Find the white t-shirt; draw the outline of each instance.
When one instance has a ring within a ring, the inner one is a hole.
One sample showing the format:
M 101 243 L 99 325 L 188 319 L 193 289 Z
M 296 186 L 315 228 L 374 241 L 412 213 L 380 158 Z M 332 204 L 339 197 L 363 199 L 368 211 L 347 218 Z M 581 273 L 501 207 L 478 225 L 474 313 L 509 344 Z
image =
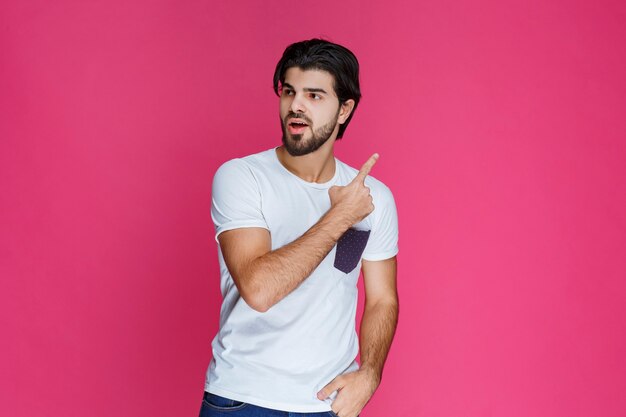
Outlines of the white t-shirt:
M 205 390 L 215 394 L 267 408 L 295 412 L 312 412 L 329 411 L 331 400 L 320 401 L 316 393 L 337 376 L 358 369 L 356 358 L 359 346 L 355 325 L 357 301 L 357 284 L 362 258 L 371 261 L 387 259 L 397 255 L 398 228 L 395 203 L 389 188 L 369 175 L 365 181 L 373 198 L 375 210 L 362 221 L 354 226 L 343 236 L 319 265 L 297 288 L 263 314 L 252 309 L 241 297 L 225 264 L 218 240 L 218 251 L 223 301 L 220 316 L 220 328 L 212 343 L 213 358 L 207 371 Z M 245 227 L 260 227 L 270 230 L 272 251 L 296 240 L 318 221 L 331 208 L 327 189 L 334 185 L 347 185 L 359 172 L 335 158 L 335 175 L 327 183 L 309 183 L 283 167 L 273 149 L 226 162 L 217 170 L 213 182 L 211 215 L 216 228 L 216 237 L 223 231 Z

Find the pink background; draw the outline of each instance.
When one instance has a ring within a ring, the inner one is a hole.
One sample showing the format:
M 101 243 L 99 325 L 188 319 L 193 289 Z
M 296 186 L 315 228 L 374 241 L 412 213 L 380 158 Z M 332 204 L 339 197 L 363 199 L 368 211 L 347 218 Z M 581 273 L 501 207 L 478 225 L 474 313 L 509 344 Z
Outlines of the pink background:
M 604 416 L 626 416 L 626 80 L 626 8 L 624 1 L 492 1 L 380 2 L 377 6 L 359 1 L 292 3 L 281 1 L 3 1 L 0 6 L 0 320 L 0 414 L 7 416 L 197 416 L 220 305 L 216 248 L 209 214 L 211 176 L 224 160 L 279 145 L 278 102 L 270 87 L 274 66 L 287 43 L 320 35 L 350 47 L 361 61 L 363 100 L 336 153 L 339 158 L 357 167 L 374 151 L 382 155 L 372 174 L 389 185 L 395 194 L 400 218 L 399 288 L 402 315 L 381 386 L 361 416 Z

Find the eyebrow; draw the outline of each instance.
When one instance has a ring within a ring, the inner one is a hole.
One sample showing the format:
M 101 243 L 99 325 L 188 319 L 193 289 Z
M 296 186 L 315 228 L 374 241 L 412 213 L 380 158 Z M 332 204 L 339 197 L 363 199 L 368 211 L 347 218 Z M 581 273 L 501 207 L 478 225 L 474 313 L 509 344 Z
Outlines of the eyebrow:
M 307 92 L 311 92 L 318 93 L 328 94 L 324 89 L 318 88 L 305 88 L 307 87 L 303 88 L 303 91 Z M 295 88 L 293 86 L 288 83 L 283 83 L 283 87 L 293 89 L 291 90 L 295 90 Z

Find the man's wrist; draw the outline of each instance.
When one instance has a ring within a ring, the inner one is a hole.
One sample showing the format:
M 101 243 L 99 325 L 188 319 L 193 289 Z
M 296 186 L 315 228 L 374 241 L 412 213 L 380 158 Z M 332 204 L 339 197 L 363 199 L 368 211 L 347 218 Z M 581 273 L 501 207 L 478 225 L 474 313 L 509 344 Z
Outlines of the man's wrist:
M 342 212 L 338 210 L 334 207 L 331 207 L 326 213 L 323 217 L 329 228 L 334 240 L 337 241 L 353 224 L 350 218 Z
M 382 378 L 382 370 L 379 369 L 373 366 L 366 364 L 362 364 L 360 367 L 359 371 L 360 371 L 367 375 L 372 381 L 375 385 L 377 388 L 380 383 Z

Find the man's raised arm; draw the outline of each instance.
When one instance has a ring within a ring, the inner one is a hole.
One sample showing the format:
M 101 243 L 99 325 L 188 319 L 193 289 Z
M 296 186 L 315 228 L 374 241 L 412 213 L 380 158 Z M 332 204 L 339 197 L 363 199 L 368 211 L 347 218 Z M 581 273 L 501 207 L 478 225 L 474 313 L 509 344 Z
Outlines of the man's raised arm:
M 285 297 L 313 272 L 347 229 L 364 218 L 374 210 L 373 201 L 368 188 L 364 182 L 379 155 L 374 153 L 367 161 L 353 180 L 347 186 L 333 186 L 328 191 L 332 206 L 321 219 L 296 240 L 271 252 L 271 238 L 268 230 L 254 227 L 234 229 L 222 232 L 218 238 L 225 262 L 242 297 L 250 307 L 260 312 L 264 312 Z

